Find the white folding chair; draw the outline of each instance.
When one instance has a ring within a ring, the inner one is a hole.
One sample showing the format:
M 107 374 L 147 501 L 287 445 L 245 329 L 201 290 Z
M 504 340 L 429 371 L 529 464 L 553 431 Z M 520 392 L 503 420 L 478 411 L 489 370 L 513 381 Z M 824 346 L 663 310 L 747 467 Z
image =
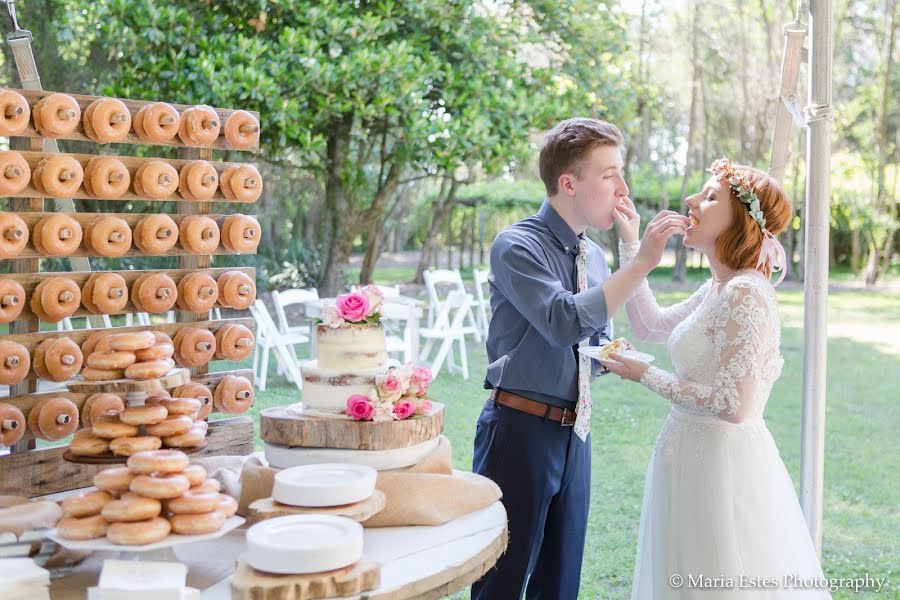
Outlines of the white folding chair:
M 442 340 L 434 359 L 431 363 L 431 371 L 436 378 L 446 359 L 450 372 L 460 372 L 464 380 L 469 378 L 466 347 L 464 322 L 471 309 L 473 298 L 471 294 L 454 290 L 441 305 L 441 309 L 435 318 L 435 323 L 434 327 L 420 329 L 420 336 L 427 341 L 420 355 L 421 360 L 427 362 L 436 340 Z M 454 342 L 458 344 L 461 364 L 457 366 L 454 361 L 453 348 Z
M 412 298 L 396 297 L 386 297 L 379 310 L 387 335 L 387 350 L 389 354 L 403 353 L 403 362 L 413 362 L 418 357 L 419 327 L 419 322 L 422 312 L 419 302 Z M 402 326 L 402 335 L 398 335 L 400 330 Z
M 316 288 L 308 289 L 291 289 L 283 291 L 274 291 L 271 293 L 278 322 L 278 329 L 283 334 L 290 334 L 304 337 L 307 342 L 309 341 L 309 328 L 308 324 L 291 324 L 286 315 L 286 308 L 298 304 L 303 305 L 312 300 L 318 300 L 319 296 Z M 299 360 L 293 346 L 291 346 L 289 351 L 295 360 Z
M 488 286 L 489 270 L 474 269 L 473 273 L 475 289 L 475 299 L 473 306 L 477 314 L 479 329 L 483 336 L 487 337 L 489 322 L 488 311 L 490 307 L 489 292 L 485 292 L 485 286 Z
M 288 380 L 296 384 L 298 388 L 302 390 L 302 378 L 300 366 L 290 351 L 294 344 L 302 344 L 308 341 L 307 336 L 295 333 L 283 334 L 279 331 L 267 308 L 262 300 L 256 299 L 250 309 L 251 313 L 257 323 L 256 342 L 254 349 L 253 366 L 256 384 L 259 390 L 264 391 L 266 383 L 269 355 L 270 351 L 274 350 L 279 372 L 283 373 Z
M 423 276 L 429 299 L 428 314 L 428 327 L 435 327 L 435 320 L 437 315 L 441 310 L 441 306 L 446 300 L 441 298 L 436 287 L 441 284 L 450 285 L 453 291 L 459 291 L 466 294 L 465 286 L 460 271 L 456 269 L 452 270 L 438 270 L 424 271 Z M 473 312 L 470 306 L 466 318 L 466 322 L 463 327 L 464 335 L 473 335 L 475 341 L 480 342 L 482 337 Z

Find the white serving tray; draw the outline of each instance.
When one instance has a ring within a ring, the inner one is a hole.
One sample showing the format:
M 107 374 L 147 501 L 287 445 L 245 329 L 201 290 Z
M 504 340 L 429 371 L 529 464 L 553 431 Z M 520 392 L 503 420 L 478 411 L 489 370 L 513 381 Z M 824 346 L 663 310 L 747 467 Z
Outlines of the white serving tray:
M 73 550 L 81 550 L 93 552 L 145 552 L 163 549 L 178 545 L 214 539 L 222 536 L 243 524 L 246 519 L 238 516 L 229 517 L 220 529 L 212 533 L 192 536 L 176 534 L 171 534 L 159 542 L 151 544 L 137 546 L 121 545 L 114 544 L 105 537 L 82 541 L 68 540 L 59 536 L 56 529 L 51 529 L 46 536 L 64 547 Z

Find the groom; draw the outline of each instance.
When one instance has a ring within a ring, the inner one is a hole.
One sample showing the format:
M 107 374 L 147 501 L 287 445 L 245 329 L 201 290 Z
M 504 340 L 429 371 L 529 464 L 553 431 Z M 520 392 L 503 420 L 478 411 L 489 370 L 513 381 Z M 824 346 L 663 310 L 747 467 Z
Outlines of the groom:
M 539 171 L 548 195 L 538 213 L 500 232 L 490 250 L 490 284 L 492 315 L 487 341 L 489 364 L 484 386 L 492 391 L 478 419 L 474 447 L 473 470 L 499 484 L 508 516 L 509 546 L 497 565 L 472 587 L 473 600 L 516 600 L 527 590 L 527 598 L 577 599 L 589 508 L 591 465 L 590 436 L 590 382 L 605 368 L 577 352 L 580 344 L 603 345 L 613 337 L 611 316 L 621 307 L 647 273 L 639 259 L 611 275 L 603 250 L 584 234 L 588 227 L 609 231 L 614 225 L 637 228 L 639 219 L 627 197 L 629 189 L 623 178 L 622 135 L 613 124 L 591 119 L 574 117 L 559 124 L 545 136 L 539 155 Z M 649 243 L 642 253 L 654 250 Z

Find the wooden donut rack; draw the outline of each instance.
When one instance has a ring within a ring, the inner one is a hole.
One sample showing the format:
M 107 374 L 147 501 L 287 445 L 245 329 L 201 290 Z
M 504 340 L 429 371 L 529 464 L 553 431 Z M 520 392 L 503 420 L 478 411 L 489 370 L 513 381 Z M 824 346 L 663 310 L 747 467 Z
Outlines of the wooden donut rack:
M 36 440 L 29 430 L 7 455 L 0 455 L 0 494 L 38 496 L 87 486 L 103 464 L 74 463 L 63 459 L 67 445 L 37 449 Z M 67 398 L 81 408 L 89 396 L 100 391 L 124 394 L 138 390 L 150 391 L 161 387 L 161 381 L 132 381 L 123 384 L 70 380 L 67 390 L 37 394 L 37 376 L 31 371 L 25 380 L 10 387 L 9 395 L 0 401 L 18 407 L 26 416 L 40 400 L 51 397 Z M 177 147 L 177 158 L 118 156 L 133 178 L 140 165 L 152 160 L 165 161 L 178 170 L 191 160 L 208 160 L 220 175 L 228 166 L 245 163 L 212 162 L 213 150 L 236 150 L 226 142 L 223 126 L 219 137 L 210 147 L 185 146 L 177 136 L 168 142 L 152 143 L 138 137 L 132 130 L 116 149 L 129 145 Z M 245 415 L 210 422 L 205 446 L 192 456 L 250 454 L 254 449 L 253 419 Z M 190 272 L 203 271 L 215 278 L 227 271 L 242 271 L 255 280 L 255 269 L 246 267 L 211 267 L 211 256 L 235 255 L 221 244 L 213 253 L 201 255 L 189 253 L 179 242 L 162 256 L 177 256 L 178 269 L 156 270 L 111 270 L 124 278 L 129 288 L 140 275 L 147 273 L 166 273 L 177 283 Z M 28 298 L 42 279 L 64 275 L 82 287 L 92 273 L 83 271 L 56 273 L 40 272 L 40 255 L 30 239 L 25 249 L 9 261 L 10 273 L 0 274 L 0 278 L 10 279 L 22 284 Z M 9 325 L 9 332 L 0 338 L 22 344 L 32 352 L 42 340 L 67 337 L 80 345 L 95 329 L 68 331 L 43 331 L 27 300 L 22 314 Z M 150 326 L 110 328 L 111 333 L 157 330 L 173 336 L 184 327 L 193 326 L 215 331 L 226 324 L 242 324 L 255 332 L 255 320 L 248 318 L 210 320 L 210 314 L 183 311 L 174 306 L 177 322 Z M 178 192 L 159 201 L 175 201 L 175 213 L 169 216 L 178 224 L 189 215 L 208 215 L 221 227 L 228 214 L 212 214 L 213 203 L 231 202 L 235 212 L 250 213 L 248 203 L 228 201 L 219 189 L 209 201 L 187 201 Z M 9 212 L 17 212 L 31 230 L 40 219 L 52 213 L 45 212 L 45 198 L 30 183 L 23 191 L 9 198 Z M 44 139 L 30 121 L 21 136 L 10 138 L 10 149 L 20 152 L 33 170 L 43 158 L 60 154 L 44 151 Z M 253 371 L 245 369 L 209 373 L 209 365 L 189 369 L 189 380 L 208 386 L 212 392 L 226 375 L 242 376 L 253 381 Z M 125 220 L 132 229 L 147 213 L 66 213 L 80 223 L 83 229 L 99 216 L 114 216 Z M 12 89 L 27 99 L 31 109 L 42 98 L 54 92 Z M 74 133 L 55 139 L 91 141 L 85 134 L 83 123 L 80 119 Z M 151 101 L 120 99 L 133 116 Z M 133 193 L 130 187 L 121 197 L 105 201 L 134 202 L 153 202 Z M 83 111 L 100 97 L 67 93 L 77 101 Z M 66 258 L 97 256 L 82 242 L 81 246 Z M 94 154 L 66 154 L 86 166 Z M 236 109 L 214 109 L 223 124 Z M 101 200 L 89 195 L 82 185 L 71 198 Z M 124 256 L 129 257 L 146 255 L 134 245 Z M 120 314 L 137 312 L 130 300 Z M 82 305 L 72 317 L 90 316 Z M 180 113 L 192 106 L 169 103 Z M 184 375 L 169 378 L 182 382 Z

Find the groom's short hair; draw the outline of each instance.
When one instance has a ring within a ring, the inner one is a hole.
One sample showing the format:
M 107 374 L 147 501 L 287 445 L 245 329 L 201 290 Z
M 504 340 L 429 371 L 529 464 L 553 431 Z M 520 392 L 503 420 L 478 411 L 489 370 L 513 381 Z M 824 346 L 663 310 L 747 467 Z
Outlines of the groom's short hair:
M 616 126 L 608 122 L 591 118 L 575 117 L 561 122 L 545 135 L 542 143 L 539 156 L 539 173 L 549 197 L 558 193 L 558 178 L 564 173 L 570 171 L 580 178 L 582 161 L 594 148 L 611 145 L 620 147 L 624 145 L 624 138 Z

